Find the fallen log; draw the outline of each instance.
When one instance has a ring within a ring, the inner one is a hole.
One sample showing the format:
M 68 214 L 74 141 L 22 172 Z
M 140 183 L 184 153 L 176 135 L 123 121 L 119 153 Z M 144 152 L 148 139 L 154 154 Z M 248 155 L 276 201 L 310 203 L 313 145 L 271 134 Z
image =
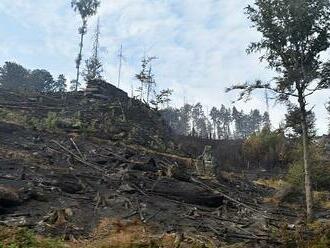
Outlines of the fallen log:
M 195 178 L 192 177 L 191 179 L 192 181 L 197 183 L 201 185 L 207 189 L 208 189 L 213 192 L 221 195 L 225 198 L 235 203 L 239 206 L 239 205 L 243 206 L 249 210 L 253 211 L 253 212 L 257 213 L 265 218 L 270 219 L 275 219 L 271 217 L 243 203 L 233 198 L 218 190 L 214 189 L 213 189 L 209 186 Z
M 222 205 L 224 197 L 219 194 L 215 194 L 196 185 L 188 182 L 180 181 L 173 179 L 164 179 L 160 181 L 155 185 L 149 185 L 150 190 L 146 192 L 154 194 L 170 199 L 190 204 L 195 204 L 197 205 L 216 208 Z
M 71 151 L 56 141 L 55 140 L 51 140 L 51 142 L 55 143 L 57 145 L 72 156 L 74 159 L 90 167 L 92 167 L 92 168 L 101 172 L 105 172 L 97 166 L 86 161 L 85 161 Z

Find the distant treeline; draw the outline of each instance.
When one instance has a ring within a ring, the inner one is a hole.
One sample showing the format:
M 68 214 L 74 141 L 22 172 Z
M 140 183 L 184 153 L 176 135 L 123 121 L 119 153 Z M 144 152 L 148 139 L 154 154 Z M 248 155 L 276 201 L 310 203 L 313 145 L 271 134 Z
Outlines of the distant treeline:
M 59 75 L 56 81 L 51 74 L 51 73 L 44 69 L 40 69 L 30 70 L 23 67 L 23 66 L 13 62 L 5 62 L 4 66 L 0 66 L 0 88 L 6 89 L 17 90 L 33 91 L 38 92 L 62 92 L 66 91 L 66 79 L 63 74 Z
M 239 111 L 234 107 L 231 109 L 222 105 L 220 109 L 213 107 L 209 113 L 205 113 L 201 102 L 194 105 L 186 104 L 179 109 L 170 107 L 165 109 L 160 110 L 163 117 L 176 134 L 194 136 L 203 138 L 216 139 L 245 138 L 258 131 L 260 131 L 264 128 L 270 129 L 270 121 L 268 112 L 261 114 L 259 110 L 255 109 L 250 111 L 250 113 L 244 113 L 244 111 Z

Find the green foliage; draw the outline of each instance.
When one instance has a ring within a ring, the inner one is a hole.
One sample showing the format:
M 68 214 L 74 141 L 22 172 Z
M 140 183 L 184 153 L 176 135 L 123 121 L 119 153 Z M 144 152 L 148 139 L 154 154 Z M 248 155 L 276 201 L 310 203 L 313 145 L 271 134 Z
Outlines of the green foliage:
M 72 8 L 82 16 L 80 17 L 84 20 L 89 17 L 95 15 L 100 4 L 100 1 L 98 0 L 72 0 L 71 3 Z
M 307 126 L 307 104 L 306 97 L 319 90 L 329 88 L 330 84 L 330 61 L 325 62 L 320 54 L 325 51 L 330 47 L 330 2 L 326 0 L 255 0 L 253 5 L 249 5 L 246 9 L 246 13 L 256 29 L 262 34 L 262 38 L 258 41 L 251 44 L 248 50 L 249 53 L 255 52 L 261 54 L 260 59 L 267 61 L 270 68 L 275 70 L 279 74 L 268 83 L 265 83 L 258 80 L 252 83 L 245 83 L 233 86 L 226 91 L 237 90 L 241 90 L 238 100 L 249 99 L 252 91 L 256 89 L 267 89 L 272 91 L 276 94 L 277 100 L 281 101 L 287 104 L 294 97 L 296 101 L 295 104 L 299 105 L 299 110 L 301 117 L 301 122 Z
M 329 190 L 330 188 L 330 164 L 325 162 L 320 162 L 320 163 L 313 167 L 312 170 L 312 176 L 314 179 L 315 189 L 325 190 Z
M 265 52 L 261 59 L 266 60 L 271 67 L 282 73 L 283 77 L 277 77 L 276 82 L 283 93 L 286 91 L 291 93 L 295 82 L 298 83 L 298 88 L 309 85 L 316 77 L 328 79 L 327 74 L 317 70 L 322 68 L 322 62 L 319 53 L 326 50 L 330 45 L 329 41 L 330 11 L 330 2 L 326 0 L 256 0 L 254 5 L 250 5 L 246 8 L 246 12 L 249 18 L 253 23 L 255 28 L 264 35 L 260 41 L 251 44 L 248 50 L 250 52 Z M 326 88 L 326 84 L 321 81 L 317 88 Z M 289 96 L 281 94 L 285 100 Z M 322 69 L 325 69 L 329 67 L 325 64 L 326 67 Z M 299 60 L 299 65 L 296 64 Z
M 310 144 L 311 177 L 312 175 L 313 188 L 316 190 L 328 190 L 330 187 L 330 166 L 329 162 L 324 161 L 320 159 L 322 156 L 323 152 L 322 148 L 314 144 Z M 291 184 L 301 189 L 304 185 L 304 169 L 302 157 L 302 149 L 301 144 L 294 149 L 292 150 L 290 155 L 294 162 L 290 164 L 287 176 L 287 181 Z
M 290 135 L 294 137 L 298 137 L 302 135 L 302 131 L 301 120 L 302 120 L 301 113 L 298 107 L 294 106 L 290 106 L 288 110 L 288 112 L 285 116 L 286 120 L 286 128 L 289 128 L 289 131 L 291 131 Z M 311 110 L 306 112 L 306 118 L 308 131 L 308 135 L 310 138 L 315 137 L 316 133 L 315 126 L 315 115 Z
M 64 118 L 61 113 L 49 112 L 47 117 L 44 121 L 45 125 L 44 125 L 46 129 L 55 131 L 54 130 L 58 129 L 59 124 L 63 122 L 64 122 L 70 127 L 84 131 L 88 130 L 87 125 L 88 124 L 83 123 L 82 118 L 81 120 L 81 115 L 80 110 L 73 114 L 75 115 L 68 117 L 70 118 Z
M 259 166 L 271 166 L 285 163 L 288 159 L 287 154 L 287 144 L 283 133 L 279 132 L 272 132 L 265 128 L 260 132 L 253 134 L 247 138 L 244 142 L 242 146 L 242 150 L 244 157 L 250 165 L 254 166 L 258 165 Z
M 46 92 L 50 92 L 59 91 L 65 87 L 65 81 L 63 87 L 63 78 L 65 79 L 63 75 L 60 75 L 59 80 L 61 81 L 54 81 L 53 77 L 50 72 L 44 69 L 29 70 L 20 65 L 16 63 L 10 62 L 6 62 L 0 69 L 0 87 L 5 89 L 25 91 Z
M 87 32 L 87 19 L 92 16 L 94 16 L 97 12 L 97 10 L 100 5 L 100 1 L 98 0 L 72 0 L 71 2 L 71 6 L 76 13 L 77 11 L 80 15 L 82 20 L 82 25 L 79 29 L 79 33 L 81 36 L 81 38 L 79 46 L 79 52 L 76 61 L 77 77 L 75 81 L 70 81 L 75 84 L 74 89 L 76 91 L 78 90 L 79 84 L 80 68 L 82 57 L 83 42 L 84 36 Z
M 328 230 L 328 232 L 322 235 L 318 240 L 314 240 L 314 244 L 310 247 L 313 248 L 326 248 L 330 247 L 330 233 Z
M 307 97 L 319 90 L 330 88 L 330 61 L 324 61 L 321 54 L 330 48 L 330 0 L 255 0 L 253 5 L 249 5 L 246 9 L 246 13 L 256 29 L 262 34 L 262 38 L 258 41 L 251 44 L 248 50 L 250 53 L 255 52 L 262 53 L 260 59 L 267 62 L 270 68 L 274 70 L 279 74 L 267 83 L 256 80 L 253 84 L 245 83 L 233 86 L 226 91 L 237 90 L 241 90 L 239 100 L 245 99 L 248 100 L 253 90 L 258 89 L 269 89 L 276 93 L 276 100 L 289 104 L 291 99 L 295 98 L 295 104 L 299 106 L 303 135 L 304 155 L 307 157 L 308 148 L 306 142 L 308 138 L 307 107 Z M 305 190 L 306 194 L 307 220 L 310 220 L 312 216 L 312 201 L 311 194 L 309 162 L 307 158 L 305 162 L 306 184 Z
M 98 127 L 97 120 L 91 120 L 90 123 L 82 121 L 81 114 L 79 111 L 67 117 L 66 118 L 63 112 L 58 113 L 54 112 L 48 112 L 47 117 L 37 117 L 29 115 L 27 113 L 20 111 L 16 111 L 5 109 L 0 109 L 0 120 L 8 123 L 12 123 L 37 130 L 41 131 L 46 130 L 52 132 L 60 132 L 62 128 L 72 128 L 77 129 L 85 133 L 95 132 Z M 111 123 L 112 118 L 108 117 L 107 122 Z
M 28 126 L 32 128 L 37 130 L 41 130 L 45 129 L 44 121 L 41 119 L 34 117 L 27 117 L 27 118 L 26 122 Z
M 50 92 L 54 91 L 54 83 L 55 83 L 52 75 L 47 70 L 41 69 L 36 69 L 31 72 L 29 76 L 29 80 L 28 85 L 29 83 L 29 88 L 34 91 L 41 92 Z
M 314 161 L 311 165 L 312 180 L 313 184 L 315 190 L 329 190 L 330 186 L 330 167 L 329 163 L 321 162 L 316 162 Z M 291 164 L 287 175 L 287 181 L 291 184 L 301 189 L 304 185 L 304 168 L 303 163 L 302 161 L 298 161 Z
M 302 188 L 304 183 L 304 169 L 303 162 L 296 162 L 289 165 L 289 168 L 287 176 L 287 181 L 291 184 L 297 187 Z
M 235 107 L 233 109 L 232 118 L 235 123 L 235 136 L 238 138 L 246 138 L 252 134 L 259 131 L 264 127 L 262 126 L 268 126 L 267 128 L 268 130 L 270 125 L 266 124 L 268 123 L 262 123 L 264 122 L 263 117 L 258 109 L 251 110 L 249 114 L 245 114 L 243 111 L 239 112 Z M 265 120 L 266 121 L 268 121 L 266 115 Z
M 46 125 L 47 128 L 51 130 L 52 130 L 56 129 L 57 125 L 57 124 L 59 120 L 58 114 L 54 112 L 49 112 L 47 117 L 45 121 Z
M 22 112 L 21 111 L 17 111 L 5 109 L 0 109 L 0 116 L 1 120 L 10 123 L 12 123 L 20 125 L 26 125 L 27 119 L 26 115 Z
M 83 127 L 83 124 L 81 120 L 81 114 L 78 110 L 78 112 L 76 112 L 71 120 L 72 125 L 74 128 L 78 128 L 79 129 Z
M 38 237 L 30 230 L 23 228 L 25 229 L 15 229 L 17 230 L 6 228 L 0 228 L 0 248 L 64 248 L 65 246 L 60 240 L 56 239 L 44 238 Z
M 309 225 L 309 227 L 314 233 L 313 238 L 314 239 L 308 242 L 308 247 L 311 248 L 326 248 L 330 247 L 330 224 L 328 223 L 323 223 L 319 221 L 316 221 Z
M 169 89 L 164 89 L 159 92 L 159 94 L 156 94 L 155 99 L 151 100 L 150 102 L 157 110 L 159 107 L 159 105 L 163 107 L 166 106 L 168 109 L 169 105 L 170 101 L 171 103 L 171 98 L 170 98 L 173 93 L 173 90 Z M 150 85 L 149 83 L 148 85 Z
M 61 74 L 57 77 L 59 78 L 54 82 L 54 91 L 57 92 L 65 92 L 66 90 L 67 85 L 66 82 L 67 80 L 63 74 Z
M 259 110 L 255 109 L 251 110 L 248 114 L 243 111 L 238 111 L 234 106 L 232 110 L 223 105 L 222 104 L 220 109 L 212 107 L 209 113 L 205 113 L 204 108 L 199 102 L 194 105 L 186 104 L 180 108 L 167 107 L 159 111 L 163 118 L 176 134 L 183 135 L 189 135 L 198 136 L 204 138 L 223 139 L 227 140 L 233 137 L 239 139 L 245 138 L 256 132 L 258 132 L 262 129 L 270 130 L 270 124 L 269 115 L 266 111 L 262 116 Z M 231 126 L 235 126 L 235 130 L 232 130 Z M 155 103 L 155 106 L 162 102 Z
M 204 112 L 202 104 L 198 102 L 198 103 L 193 106 L 191 114 L 193 127 L 193 134 L 191 135 L 195 136 L 197 133 L 197 136 L 204 138 L 208 138 L 207 128 L 206 121 L 206 116 Z
M 28 87 L 29 77 L 29 72 L 27 69 L 20 65 L 16 63 L 12 62 L 5 62 L 5 64 L 1 67 L 0 68 L 0 86 L 1 88 L 18 90 L 20 89 L 24 89 Z
M 0 119 L 3 120 L 7 117 L 8 113 L 9 112 L 4 109 L 0 108 Z
M 100 62 L 99 58 L 93 56 L 85 61 L 85 64 L 86 66 L 82 74 L 84 78 L 85 81 L 88 82 L 92 80 L 98 80 L 102 79 L 102 74 L 103 70 L 101 60 Z

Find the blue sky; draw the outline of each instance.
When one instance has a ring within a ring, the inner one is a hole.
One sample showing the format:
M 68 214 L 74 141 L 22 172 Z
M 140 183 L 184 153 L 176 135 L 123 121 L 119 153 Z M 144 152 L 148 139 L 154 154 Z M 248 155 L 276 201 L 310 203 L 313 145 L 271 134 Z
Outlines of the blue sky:
M 252 29 L 244 14 L 244 7 L 253 0 L 107 0 L 103 0 L 99 13 L 101 24 L 101 46 L 103 47 L 101 55 L 105 70 L 104 76 L 108 81 L 116 83 L 118 71 L 118 53 L 120 44 L 123 44 L 125 60 L 123 66 L 122 88 L 130 93 L 132 84 L 135 89 L 138 85 L 133 76 L 139 70 L 140 60 L 144 53 L 159 57 L 154 63 L 154 70 L 159 88 L 174 88 L 173 106 L 181 106 L 185 100 L 190 103 L 200 102 L 207 108 L 223 104 L 230 106 L 235 97 L 235 93 L 225 94 L 224 89 L 232 84 L 257 79 L 269 80 L 274 74 L 265 68 L 265 64 L 259 62 L 258 55 L 246 55 L 245 50 L 250 42 L 260 39 L 260 35 Z M 74 78 L 75 70 L 74 60 L 77 54 L 79 40 L 77 29 L 80 24 L 80 19 L 71 9 L 69 0 L 0 0 L 0 64 L 6 61 L 15 61 L 29 68 L 45 68 L 56 76 L 63 72 L 69 80 Z M 311 107 L 314 104 L 318 121 L 317 126 L 319 133 L 326 132 L 328 120 L 324 105 L 329 97 L 329 90 L 310 98 Z M 235 104 L 238 108 L 242 108 L 248 111 L 252 108 L 266 109 L 263 93 L 253 95 L 252 101 Z M 91 50 L 91 40 L 95 27 L 97 16 L 90 20 L 84 51 L 84 58 L 89 57 Z M 276 127 L 282 121 L 285 107 L 273 103 L 271 109 L 272 120 Z M 328 52 L 323 56 L 330 57 Z

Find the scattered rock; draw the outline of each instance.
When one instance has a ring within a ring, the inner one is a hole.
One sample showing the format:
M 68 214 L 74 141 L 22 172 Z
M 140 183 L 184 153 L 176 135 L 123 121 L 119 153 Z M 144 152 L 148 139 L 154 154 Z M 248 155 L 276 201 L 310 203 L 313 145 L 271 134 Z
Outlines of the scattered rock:
M 16 206 L 21 204 L 22 202 L 17 191 L 17 190 L 14 189 L 4 185 L 0 185 L 0 206 L 5 207 L 11 207 Z

